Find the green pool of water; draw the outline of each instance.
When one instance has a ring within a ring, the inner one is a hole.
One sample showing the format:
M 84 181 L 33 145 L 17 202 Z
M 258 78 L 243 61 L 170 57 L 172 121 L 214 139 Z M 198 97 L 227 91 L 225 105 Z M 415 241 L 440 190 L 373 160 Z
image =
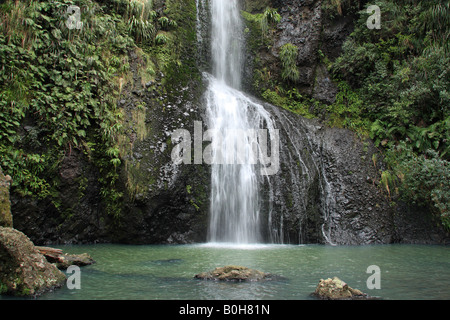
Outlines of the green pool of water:
M 39 299 L 65 300 L 72 299 L 127 299 L 140 300 L 145 299 L 222 300 L 298 300 L 313 299 L 310 295 L 315 289 L 320 279 L 336 276 L 347 282 L 351 286 L 371 295 L 387 299 L 450 299 L 450 250 L 449 246 L 406 245 L 344 246 L 337 247 L 316 245 L 264 245 L 241 247 L 205 244 L 201 245 L 151 246 L 102 245 L 74 246 L 58 247 L 69 253 L 88 253 L 96 260 L 96 264 L 81 268 L 81 289 L 69 289 L 65 287 L 43 295 Z M 229 264 L 244 266 L 279 275 L 284 278 L 275 281 L 252 283 L 217 282 L 197 280 L 193 278 L 195 274 Z M 367 273 L 367 267 L 377 265 L 381 269 L 380 280 L 381 289 L 368 289 L 367 280 L 372 274 Z

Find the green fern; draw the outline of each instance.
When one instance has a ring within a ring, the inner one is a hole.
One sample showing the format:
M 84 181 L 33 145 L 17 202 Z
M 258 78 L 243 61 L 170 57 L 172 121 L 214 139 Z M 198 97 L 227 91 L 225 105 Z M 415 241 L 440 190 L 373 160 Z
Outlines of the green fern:
M 281 47 L 280 54 L 280 58 L 282 65 L 282 77 L 284 80 L 288 80 L 296 82 L 300 79 L 300 74 L 297 65 L 298 52 L 298 48 L 292 44 L 289 43 Z

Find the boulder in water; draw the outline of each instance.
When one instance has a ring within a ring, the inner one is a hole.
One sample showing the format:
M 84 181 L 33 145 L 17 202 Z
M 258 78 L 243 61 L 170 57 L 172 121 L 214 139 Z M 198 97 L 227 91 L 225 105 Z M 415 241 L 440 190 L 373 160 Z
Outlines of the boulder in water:
M 354 289 L 350 287 L 343 281 L 337 277 L 332 278 L 334 279 L 329 278 L 325 280 L 321 279 L 313 295 L 321 299 L 326 300 L 349 300 L 366 299 L 371 298 L 366 294 L 357 289 Z
M 56 266 L 48 262 L 46 259 L 38 250 L 27 236 L 21 232 L 12 228 L 8 228 L 0 227 L 0 293 L 4 293 L 19 296 L 24 296 L 28 295 L 35 296 L 52 289 L 64 285 L 66 278 L 65 274 L 58 270 Z
M 255 281 L 272 280 L 273 276 L 269 273 L 265 273 L 261 271 L 241 266 L 228 265 L 230 266 L 218 267 L 211 271 L 205 272 L 195 275 L 196 279 L 210 280 L 227 281 L 235 281 L 239 282 L 244 281 Z

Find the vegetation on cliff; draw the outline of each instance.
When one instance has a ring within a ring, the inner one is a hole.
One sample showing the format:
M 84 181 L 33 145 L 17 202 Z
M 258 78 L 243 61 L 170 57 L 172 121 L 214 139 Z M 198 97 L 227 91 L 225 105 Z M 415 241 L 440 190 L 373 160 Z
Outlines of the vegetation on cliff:
M 134 75 L 139 75 L 140 89 L 152 88 L 169 96 L 169 87 L 183 86 L 193 78 L 200 79 L 200 74 L 195 62 L 195 2 L 179 0 L 154 1 L 134 0 L 80 0 L 18 1 L 6 0 L 0 6 L 0 163 L 5 173 L 13 177 L 11 191 L 21 195 L 51 200 L 56 208 L 61 208 L 59 166 L 64 158 L 77 151 L 96 167 L 101 188 L 100 194 L 107 212 L 114 216 L 121 215 L 124 191 L 118 184 L 120 170 L 127 166 L 125 158 L 132 142 L 122 134 L 133 126 L 126 122 L 124 109 L 118 103 L 126 90 L 133 91 Z M 283 44 L 277 53 L 278 76 L 271 66 L 266 65 L 268 53 L 273 48 L 278 26 L 284 22 L 280 10 L 271 7 L 276 1 L 264 1 L 264 6 L 248 0 L 242 15 L 246 23 L 245 33 L 249 50 L 254 57 L 253 88 L 261 98 L 303 116 L 321 118 L 331 125 L 350 129 L 362 136 L 372 138 L 376 145 L 385 152 L 389 167 L 380 173 L 380 184 L 394 200 L 400 193 L 406 200 L 428 205 L 441 216 L 445 225 L 450 227 L 450 171 L 449 58 L 449 24 L 450 10 L 448 1 L 392 0 L 378 0 L 373 3 L 380 7 L 382 12 L 381 29 L 368 29 L 366 23 L 368 16 L 362 1 L 338 0 L 321 0 L 322 18 L 334 22 L 346 16 L 355 16 L 354 30 L 342 47 L 342 52 L 337 59 L 331 59 L 319 49 L 314 54 L 317 61 L 326 67 L 337 88 L 335 102 L 326 104 L 300 91 L 302 72 L 298 68 L 298 47 L 291 43 Z M 147 105 L 141 104 L 132 110 L 137 137 L 142 140 L 149 132 L 146 122 Z M 129 193 L 136 194 L 153 182 L 136 168 L 130 169 L 136 178 L 128 181 Z M 199 197 L 194 198 L 189 186 L 190 201 L 197 209 Z M 86 180 L 81 179 L 79 193 L 85 192 Z M 203 188 L 195 187 L 192 192 L 199 192 Z
M 252 34 L 249 39 L 250 49 L 255 56 L 253 87 L 257 94 L 269 102 L 306 117 L 323 119 L 328 125 L 346 128 L 355 131 L 362 139 L 371 138 L 377 147 L 385 153 L 388 167 L 380 170 L 379 183 L 393 201 L 402 200 L 428 207 L 441 217 L 444 225 L 450 228 L 450 189 L 447 182 L 450 178 L 450 114 L 449 110 L 450 100 L 449 46 L 450 6 L 449 1 L 393 0 L 379 0 L 369 4 L 365 1 L 323 0 L 320 4 L 322 29 L 353 19 L 354 30 L 346 40 L 338 57 L 329 57 L 322 51 L 327 43 L 319 43 L 313 64 L 326 67 L 337 89 L 334 103 L 325 103 L 316 99 L 309 93 L 303 87 L 298 54 L 305 49 L 289 42 L 274 50 L 274 44 L 289 40 L 280 41 L 276 30 L 285 30 L 293 17 L 284 15 L 264 41 L 255 42 L 263 32 L 253 22 L 259 14 L 242 13 Z M 372 14 L 367 12 L 368 5 L 377 5 L 381 11 L 381 29 L 369 29 L 366 22 Z M 277 64 L 267 58 L 269 51 L 279 58 Z M 305 15 L 309 14 L 316 3 L 310 2 L 311 7 L 305 10 Z M 321 74 L 320 67 L 315 67 L 316 78 Z M 302 31 L 302 36 L 308 37 L 308 31 Z M 310 15 L 308 19 L 317 19 Z
M 82 0 L 70 1 L 6 1 L 0 5 L 0 144 L 1 164 L 4 170 L 13 177 L 12 191 L 22 195 L 52 200 L 56 208 L 60 207 L 58 196 L 59 177 L 58 171 L 61 160 L 77 151 L 84 155 L 98 170 L 102 188 L 100 193 L 107 211 L 115 216 L 120 214 L 123 194 L 117 183 L 123 159 L 123 150 L 120 137 L 123 130 L 123 111 L 117 104 L 125 87 L 132 82 L 132 71 L 138 72 L 141 81 L 145 83 L 154 79 L 157 72 L 167 72 L 166 80 L 174 82 L 173 75 L 177 74 L 181 76 L 189 71 L 180 61 L 180 57 L 187 49 L 181 48 L 183 41 L 180 37 L 187 37 L 186 32 L 180 29 L 178 35 L 173 32 L 179 30 L 177 20 L 181 17 L 179 1 L 167 1 L 158 7 L 154 6 L 152 1 L 134 1 L 123 0 L 101 1 Z M 130 52 L 135 53 L 142 62 L 136 70 L 131 70 Z M 80 181 L 80 191 L 84 187 Z
M 448 182 L 450 178 L 450 94 L 448 90 L 450 86 L 450 60 L 449 56 L 450 16 L 450 3 L 446 1 L 430 1 L 408 0 L 397 1 L 381 0 L 374 3 L 381 8 L 381 29 L 368 29 L 365 23 L 370 15 L 364 9 L 355 23 L 355 30 L 344 44 L 342 55 L 331 64 L 330 68 L 335 78 L 347 82 L 363 103 L 359 105 L 361 116 L 369 121 L 368 131 L 377 146 L 385 150 L 390 168 L 384 172 L 384 186 L 392 191 L 398 188 L 404 199 L 421 204 L 431 204 L 432 210 L 441 216 L 444 224 L 450 228 L 450 186 Z

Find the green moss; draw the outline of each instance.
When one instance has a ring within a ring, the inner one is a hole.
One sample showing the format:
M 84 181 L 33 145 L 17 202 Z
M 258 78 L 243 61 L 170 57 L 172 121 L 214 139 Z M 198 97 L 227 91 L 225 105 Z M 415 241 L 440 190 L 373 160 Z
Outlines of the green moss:
M 170 20 L 175 21 L 178 26 L 183 26 L 177 28 L 171 32 L 171 36 L 167 39 L 168 41 L 161 47 L 156 49 L 161 61 L 164 61 L 165 83 L 168 88 L 176 88 L 180 86 L 185 86 L 192 81 L 199 81 L 201 77 L 196 64 L 196 46 L 197 42 L 196 25 L 196 2 L 192 0 L 185 1 L 179 0 L 168 0 L 166 3 L 166 8 L 164 12 Z
M 268 39 L 263 36 L 263 31 L 261 27 L 261 20 L 264 15 L 259 13 L 253 14 L 245 11 L 241 11 L 241 14 L 244 19 L 244 22 L 247 29 L 246 30 L 249 35 L 247 37 L 247 44 L 246 44 L 252 53 L 258 53 L 261 48 Z
M 5 185 L 1 185 L 5 182 L 0 182 L 0 226 L 5 227 L 12 227 L 13 225 L 12 217 L 11 212 L 11 205 L 9 197 L 9 191 L 7 186 Z
M 317 117 L 312 113 L 310 112 L 311 106 L 315 101 L 306 99 L 300 94 L 296 88 L 285 90 L 281 87 L 277 87 L 278 91 L 279 92 L 268 89 L 262 93 L 262 97 L 267 101 L 272 104 L 278 106 L 307 118 L 311 119 Z
M 263 11 L 266 8 L 270 6 L 270 0 L 245 0 L 244 3 L 244 7 L 246 11 L 250 13 L 259 12 Z

